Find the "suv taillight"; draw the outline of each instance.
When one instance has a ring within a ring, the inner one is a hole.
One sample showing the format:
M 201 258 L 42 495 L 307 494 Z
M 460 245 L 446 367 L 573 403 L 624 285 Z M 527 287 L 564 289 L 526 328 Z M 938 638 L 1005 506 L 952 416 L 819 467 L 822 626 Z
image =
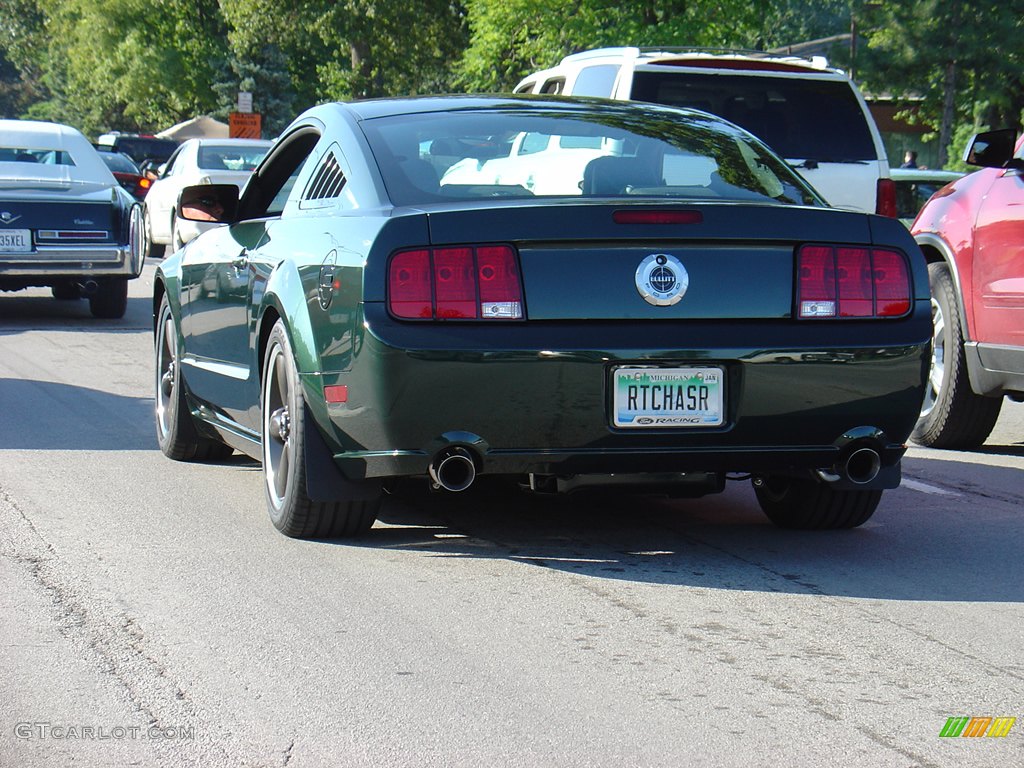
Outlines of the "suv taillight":
M 876 186 L 876 214 L 893 218 L 897 218 L 897 206 L 896 183 L 890 178 L 878 178 Z
M 839 246 L 805 245 L 797 252 L 797 317 L 801 319 L 845 318 L 891 318 L 906 315 L 911 307 L 909 268 L 903 254 L 897 251 L 859 246 Z
M 521 282 L 515 249 L 507 245 L 477 245 L 403 250 L 392 255 L 388 271 L 388 304 L 391 315 L 404 319 L 495 319 L 516 320 L 524 318 Z

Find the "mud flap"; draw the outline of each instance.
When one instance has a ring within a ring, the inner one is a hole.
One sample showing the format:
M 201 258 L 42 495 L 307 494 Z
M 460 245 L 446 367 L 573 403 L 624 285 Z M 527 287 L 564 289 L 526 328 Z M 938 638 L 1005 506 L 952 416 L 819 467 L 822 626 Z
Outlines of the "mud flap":
M 306 488 L 309 498 L 314 501 L 370 501 L 379 498 L 382 493 L 382 484 L 380 480 L 364 480 L 354 481 L 346 478 L 334 462 L 332 454 L 320 432 L 308 406 L 303 404 L 303 424 Z

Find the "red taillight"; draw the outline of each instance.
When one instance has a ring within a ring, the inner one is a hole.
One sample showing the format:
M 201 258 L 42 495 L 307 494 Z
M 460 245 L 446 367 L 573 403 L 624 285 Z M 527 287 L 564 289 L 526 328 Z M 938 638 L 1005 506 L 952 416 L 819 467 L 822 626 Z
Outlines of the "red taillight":
M 513 249 L 508 246 L 483 246 L 476 249 L 477 274 L 479 279 L 480 316 L 484 318 L 511 319 L 519 319 L 523 317 L 521 288 L 519 270 Z
M 433 317 L 433 291 L 429 251 L 425 249 L 402 252 L 394 255 L 390 264 L 388 285 L 389 295 L 389 305 L 392 313 L 398 317 L 429 319 Z
M 472 319 L 477 317 L 477 286 L 474 277 L 475 266 L 472 249 L 467 247 L 437 249 L 433 250 L 433 272 L 435 291 L 435 316 L 440 319 L 448 319 L 461 318 Z
M 868 248 L 841 247 L 836 249 L 836 277 L 838 286 L 839 306 L 839 315 L 843 317 L 871 317 L 874 313 L 871 256 Z
M 803 246 L 798 255 L 798 316 L 803 317 L 834 317 L 836 313 L 835 263 L 832 248 L 817 246 Z
M 895 317 L 903 316 L 910 311 L 911 303 L 909 271 L 905 257 L 900 252 L 856 246 L 831 246 L 809 245 L 800 248 L 797 254 L 797 315 L 800 319 Z
M 506 245 L 489 246 L 464 246 L 402 251 L 393 255 L 389 266 L 388 293 L 389 309 L 394 316 L 406 319 L 520 319 L 524 317 L 520 275 L 514 249 Z
M 902 316 L 910 311 L 911 306 L 909 273 L 906 261 L 900 253 L 886 250 L 873 250 L 873 272 L 876 295 L 876 315 L 883 317 Z
M 897 206 L 896 183 L 890 178 L 879 178 L 876 187 L 876 213 L 880 215 L 895 218 L 897 217 Z

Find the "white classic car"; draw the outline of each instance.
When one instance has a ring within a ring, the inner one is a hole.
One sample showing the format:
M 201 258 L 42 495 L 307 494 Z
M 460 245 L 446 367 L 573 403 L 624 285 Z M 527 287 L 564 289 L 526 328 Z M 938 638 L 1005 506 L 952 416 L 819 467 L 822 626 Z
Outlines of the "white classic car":
M 141 205 L 122 188 L 85 136 L 72 127 L 54 123 L 0 119 L 0 291 L 13 291 L 35 286 L 50 287 L 57 299 L 89 298 L 91 314 L 99 318 L 122 318 L 127 307 L 127 281 L 140 275 L 144 258 Z

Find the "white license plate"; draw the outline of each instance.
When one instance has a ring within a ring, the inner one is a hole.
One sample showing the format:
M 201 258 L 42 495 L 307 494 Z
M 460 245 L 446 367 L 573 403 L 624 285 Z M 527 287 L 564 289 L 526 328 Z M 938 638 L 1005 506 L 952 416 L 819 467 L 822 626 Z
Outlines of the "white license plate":
M 31 252 L 32 248 L 31 230 L 25 229 L 18 229 L 16 230 L 0 230 L 0 252 L 16 253 L 25 252 Z
M 614 369 L 612 374 L 613 402 L 612 426 L 623 428 L 677 428 L 719 426 L 723 424 L 724 370 L 715 367 L 660 368 L 648 367 L 625 367 Z

